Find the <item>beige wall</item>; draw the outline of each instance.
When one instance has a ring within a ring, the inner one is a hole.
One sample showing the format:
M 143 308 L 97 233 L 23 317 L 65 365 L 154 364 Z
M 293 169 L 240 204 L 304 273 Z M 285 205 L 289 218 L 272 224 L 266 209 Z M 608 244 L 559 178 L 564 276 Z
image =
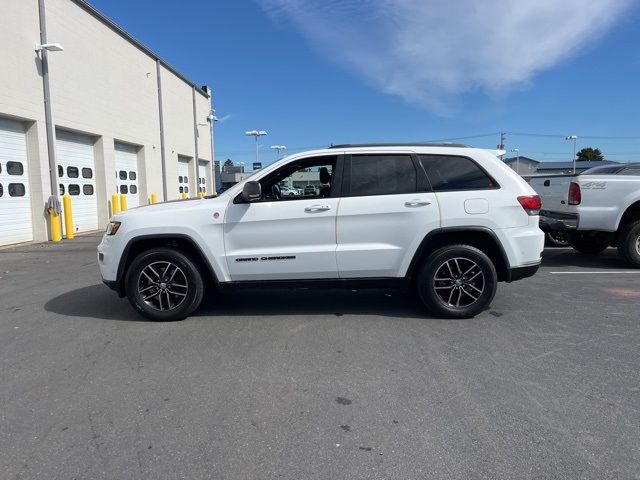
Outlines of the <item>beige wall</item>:
M 116 31 L 70 0 L 46 0 L 47 41 L 63 44 L 64 52 L 49 52 L 52 116 L 56 128 L 88 134 L 95 138 L 96 173 L 104 176 L 96 179 L 99 222 L 106 223 L 109 214 L 107 201 L 116 190 L 114 156 L 114 141 L 122 141 L 140 147 L 139 160 L 140 192 L 146 196 L 154 192 L 162 199 L 163 191 L 158 86 L 156 58 L 124 38 Z M 34 216 L 34 234 L 39 241 L 47 237 L 42 212 L 44 203 L 50 194 L 41 62 L 34 50 L 34 44 L 39 42 L 38 0 L 0 0 L 0 40 L 4 46 L 0 51 L 0 63 L 3 67 L 0 76 L 0 115 L 26 121 Z M 194 119 L 192 86 L 161 64 L 162 99 L 165 134 L 166 172 L 168 199 L 178 199 L 177 180 L 177 159 L 179 154 L 193 158 L 190 177 L 195 182 L 190 191 L 197 192 L 195 186 L 196 172 Z M 211 161 L 211 137 L 209 126 L 199 126 L 197 139 L 200 159 Z M 196 122 L 205 122 L 211 108 L 210 99 L 196 89 Z M 207 180 L 211 186 L 214 180 L 209 176 Z
M 38 239 L 46 239 L 47 231 L 44 204 L 50 193 L 49 168 L 48 164 L 42 80 L 40 59 L 34 48 L 39 39 L 40 32 L 37 0 L 0 0 L 0 46 L 0 93 L 0 116 L 25 121 L 25 126 L 30 177 L 29 185 L 31 194 L 32 220 L 34 227 L 34 237 Z

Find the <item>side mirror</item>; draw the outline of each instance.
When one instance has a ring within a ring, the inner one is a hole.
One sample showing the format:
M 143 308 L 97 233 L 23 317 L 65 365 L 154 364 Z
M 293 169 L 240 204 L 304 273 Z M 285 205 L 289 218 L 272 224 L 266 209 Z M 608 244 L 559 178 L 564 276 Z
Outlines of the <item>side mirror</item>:
M 248 181 L 243 185 L 242 198 L 245 202 L 254 202 L 261 199 L 262 194 L 261 193 L 261 186 L 259 182 L 255 181 Z

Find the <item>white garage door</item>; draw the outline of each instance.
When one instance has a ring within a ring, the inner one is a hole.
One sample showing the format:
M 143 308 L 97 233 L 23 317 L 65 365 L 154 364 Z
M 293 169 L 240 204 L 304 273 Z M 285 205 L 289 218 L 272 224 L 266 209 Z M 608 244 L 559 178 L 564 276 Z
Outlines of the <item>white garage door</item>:
M 0 245 L 5 245 L 33 240 L 33 234 L 30 201 L 30 193 L 28 181 L 26 140 L 24 124 L 18 122 L 0 119 Z
M 190 192 L 189 191 L 189 167 L 190 159 L 182 157 L 178 157 L 178 188 L 180 199 L 183 193 L 188 197 Z
M 138 157 L 137 153 L 138 147 L 120 143 L 115 143 L 115 162 L 117 187 L 119 194 L 127 194 L 127 208 L 134 208 L 140 205 L 138 189 L 138 166 L 137 161 Z
M 93 140 L 88 136 L 62 131 L 56 131 L 56 148 L 60 189 L 60 195 L 68 193 L 72 198 L 73 218 L 75 232 L 98 230 L 98 220 L 95 175 Z
M 198 193 L 202 193 L 207 194 L 206 171 L 208 167 L 208 162 L 200 160 L 199 162 L 198 183 Z

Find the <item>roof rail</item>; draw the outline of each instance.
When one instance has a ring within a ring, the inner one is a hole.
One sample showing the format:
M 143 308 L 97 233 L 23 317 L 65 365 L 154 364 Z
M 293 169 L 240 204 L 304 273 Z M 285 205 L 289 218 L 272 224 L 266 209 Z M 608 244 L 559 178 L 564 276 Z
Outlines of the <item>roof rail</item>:
M 443 147 L 466 148 L 472 148 L 468 145 L 442 142 L 438 143 L 404 142 L 406 143 L 373 143 L 351 144 L 344 144 L 330 145 L 330 149 L 352 148 L 365 147 Z

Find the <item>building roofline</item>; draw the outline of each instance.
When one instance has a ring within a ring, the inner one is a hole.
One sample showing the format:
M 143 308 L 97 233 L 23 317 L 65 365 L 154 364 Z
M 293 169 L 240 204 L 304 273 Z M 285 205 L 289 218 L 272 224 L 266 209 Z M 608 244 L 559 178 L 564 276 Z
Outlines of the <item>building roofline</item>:
M 93 16 L 140 50 L 160 63 L 164 67 L 197 91 L 206 98 L 210 98 L 210 94 L 205 90 L 169 64 L 158 55 L 105 15 L 99 11 L 85 0 L 70 0 Z

